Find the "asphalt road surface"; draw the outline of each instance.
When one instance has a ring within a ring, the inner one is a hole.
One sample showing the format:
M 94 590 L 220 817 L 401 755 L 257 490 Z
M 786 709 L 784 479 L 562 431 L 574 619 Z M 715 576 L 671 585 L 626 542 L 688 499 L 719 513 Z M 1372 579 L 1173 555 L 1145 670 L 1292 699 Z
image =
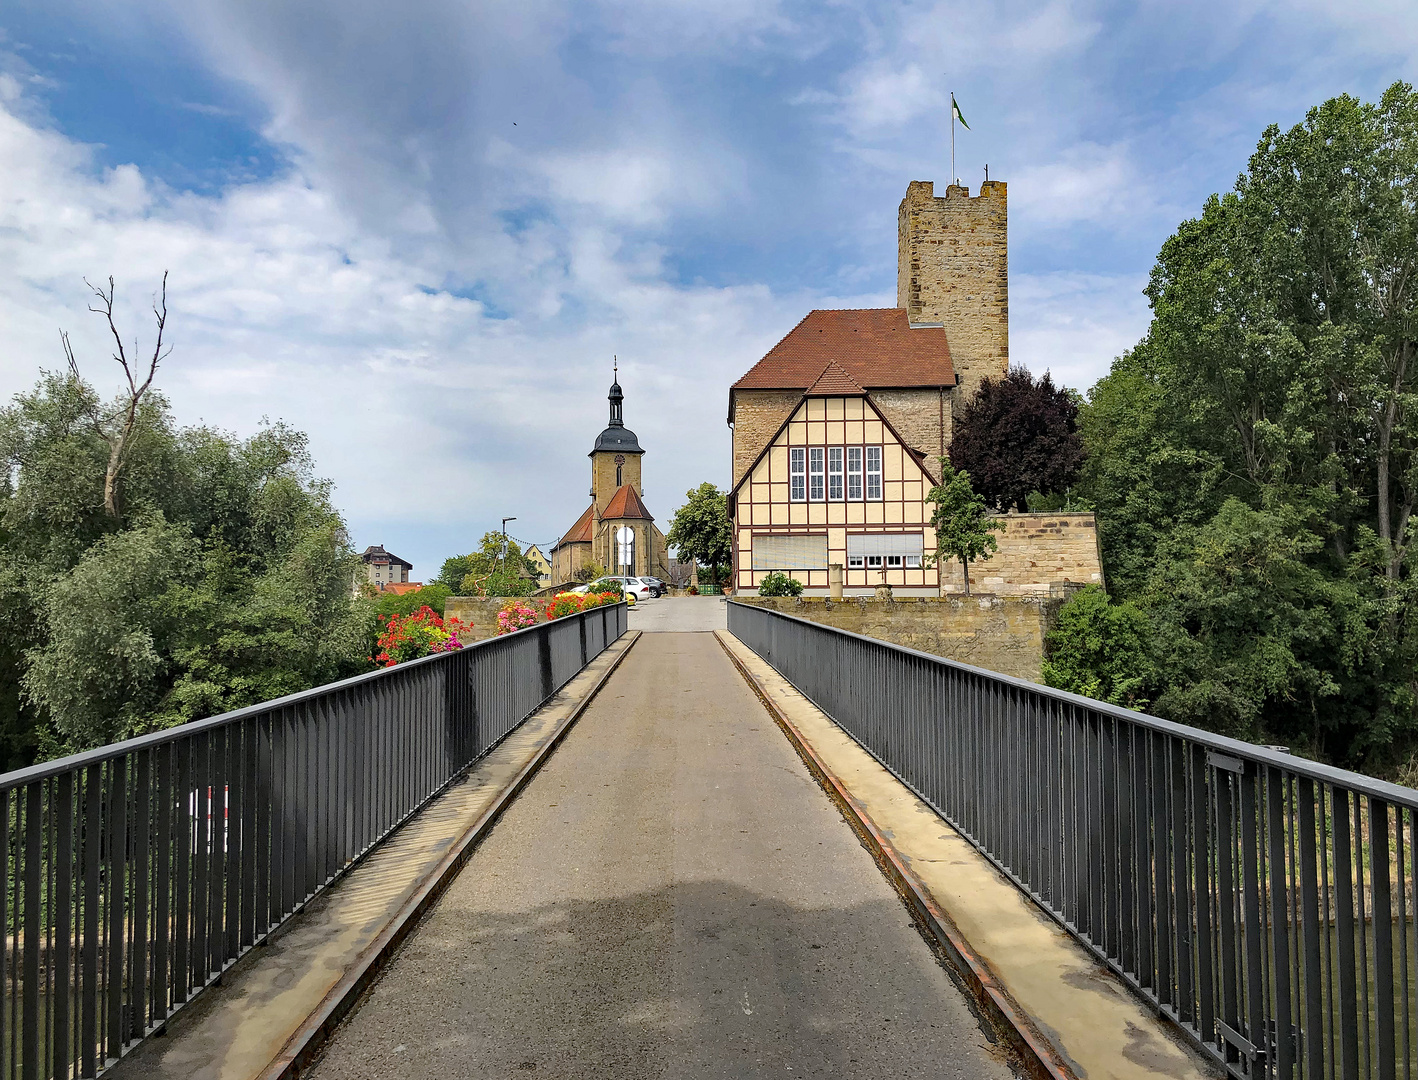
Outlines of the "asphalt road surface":
M 750 1077 L 1007 1078 L 1013 1073 L 910 921 L 898 897 L 709 633 L 645 634 L 543 770 L 506 813 L 437 906 L 332 1041 L 311 1075 L 320 1080 L 540 1076 L 572 1078 Z
M 628 613 L 628 628 L 649 632 L 694 632 L 727 629 L 727 599 L 721 596 L 683 596 L 652 599 L 637 603 Z

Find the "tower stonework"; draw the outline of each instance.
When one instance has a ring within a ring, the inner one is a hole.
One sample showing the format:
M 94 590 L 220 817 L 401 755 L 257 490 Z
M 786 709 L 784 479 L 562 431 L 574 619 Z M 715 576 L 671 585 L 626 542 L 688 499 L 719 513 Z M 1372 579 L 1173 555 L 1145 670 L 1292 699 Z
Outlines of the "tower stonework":
M 972 398 L 982 379 L 1001 377 L 1008 369 L 1007 187 L 1003 181 L 986 181 L 973 199 L 966 187 L 951 184 L 943 197 L 935 197 L 931 181 L 912 181 L 898 211 L 898 308 L 905 309 L 910 325 L 939 324 L 945 328 L 952 363 L 960 381 L 954 400 L 957 407 Z

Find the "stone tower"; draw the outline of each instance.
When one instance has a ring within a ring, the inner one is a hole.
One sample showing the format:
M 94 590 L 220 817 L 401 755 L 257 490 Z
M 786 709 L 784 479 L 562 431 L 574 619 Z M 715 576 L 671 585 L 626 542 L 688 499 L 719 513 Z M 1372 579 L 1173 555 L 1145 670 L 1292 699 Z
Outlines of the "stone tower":
M 912 181 L 898 211 L 898 308 L 906 310 L 910 325 L 937 324 L 945 328 L 953 366 L 960 380 L 954 401 L 958 405 L 968 401 L 984 378 L 1002 376 L 1008 368 L 1007 190 L 1004 181 L 986 181 L 973 199 L 966 187 L 951 184 L 943 197 L 934 197 L 932 181 Z
M 620 487 L 627 484 L 633 487 L 637 496 L 643 493 L 641 478 L 641 460 L 644 453 L 634 432 L 623 426 L 623 392 L 617 381 L 612 384 L 608 395 L 609 407 L 609 425 L 597 438 L 590 455 L 592 470 L 591 496 L 594 500 L 597 514 L 601 516 Z

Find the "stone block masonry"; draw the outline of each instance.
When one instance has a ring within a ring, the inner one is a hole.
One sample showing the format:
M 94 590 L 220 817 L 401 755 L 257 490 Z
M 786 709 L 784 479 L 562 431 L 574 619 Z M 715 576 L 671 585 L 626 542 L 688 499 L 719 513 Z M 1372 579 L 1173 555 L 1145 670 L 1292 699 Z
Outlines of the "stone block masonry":
M 732 487 L 752 465 L 758 455 L 773 437 L 783 422 L 792 412 L 802 397 L 801 390 L 770 389 L 766 390 L 734 390 Z
M 960 380 L 956 402 L 969 401 L 984 378 L 1000 378 L 1008 369 L 1007 187 L 1002 181 L 986 181 L 977 197 L 971 198 L 968 188 L 951 184 L 943 197 L 934 197 L 932 181 L 912 181 L 898 211 L 898 307 L 906 310 L 911 323 L 941 324 L 947 333 L 953 366 Z
M 974 595 L 881 600 L 859 596 L 836 601 L 819 597 L 785 598 L 742 597 L 738 600 L 808 620 L 1034 682 L 1040 682 L 1045 638 L 1062 600 L 1057 597 Z
M 1059 514 L 1011 514 L 1000 517 L 1006 528 L 994 533 L 999 548 L 990 559 L 971 563 L 970 569 L 971 591 L 1004 595 L 1046 595 L 1062 586 L 1104 584 L 1095 515 L 1091 513 L 1063 513 Z M 948 593 L 964 592 L 963 573 L 958 562 L 950 560 L 943 565 L 941 578 L 943 590 Z

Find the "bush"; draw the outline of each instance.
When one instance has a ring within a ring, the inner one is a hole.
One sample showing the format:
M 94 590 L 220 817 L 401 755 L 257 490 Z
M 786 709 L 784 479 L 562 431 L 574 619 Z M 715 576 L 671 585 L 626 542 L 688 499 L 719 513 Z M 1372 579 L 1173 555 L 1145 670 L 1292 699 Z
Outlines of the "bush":
M 771 572 L 764 577 L 759 586 L 759 595 L 768 597 L 789 596 L 800 596 L 803 590 L 803 583 L 781 572 Z
M 553 620 L 580 612 L 584 607 L 583 597 L 573 593 L 559 593 L 546 606 L 545 613 L 547 620 Z
M 1149 626 L 1146 614 L 1133 602 L 1113 603 L 1101 588 L 1089 585 L 1062 606 L 1046 640 L 1046 656 L 1042 671 L 1046 685 L 1138 710 L 1148 706 L 1147 689 L 1151 672 L 1148 643 Z
M 687 595 L 695 596 L 699 595 L 699 590 L 696 586 L 690 585 L 687 590 Z
M 458 634 L 472 628 L 463 625 L 456 617 L 446 621 L 430 608 L 425 606 L 408 616 L 392 615 L 381 617 L 381 629 L 377 643 L 379 652 L 371 659 L 382 666 L 387 667 L 435 653 L 459 650 L 463 647 Z
M 503 607 L 499 612 L 497 618 L 498 629 L 497 634 L 499 636 L 534 626 L 537 620 L 537 611 L 525 601 L 514 600 Z
M 605 594 L 613 594 L 619 599 L 625 596 L 624 587 L 622 583 L 613 579 L 606 579 L 595 582 L 591 587 L 590 592 Z

